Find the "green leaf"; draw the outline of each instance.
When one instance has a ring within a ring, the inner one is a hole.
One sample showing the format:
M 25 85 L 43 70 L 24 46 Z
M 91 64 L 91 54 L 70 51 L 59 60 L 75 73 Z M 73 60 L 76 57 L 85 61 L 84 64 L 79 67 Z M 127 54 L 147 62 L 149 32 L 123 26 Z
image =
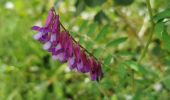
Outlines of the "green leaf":
M 115 53 L 115 55 L 120 56 L 133 56 L 137 55 L 133 52 L 127 51 L 119 51 Z
M 109 21 L 109 19 L 105 13 L 101 10 L 102 11 L 100 11 L 95 15 L 94 20 L 100 23 L 102 23 L 102 21 L 106 21 L 104 20 Z
M 155 28 L 154 32 L 155 30 L 155 36 L 156 34 L 157 38 L 161 39 L 162 37 L 162 33 L 164 29 L 164 23 L 162 22 L 160 22 L 156 24 Z
M 137 63 L 133 61 L 126 61 L 123 63 L 132 69 L 136 71 L 139 71 L 139 67 Z
M 90 25 L 89 26 L 89 30 L 87 31 L 87 35 L 90 36 L 92 36 L 94 34 L 96 27 L 97 29 L 98 24 L 99 23 L 95 22 Z
M 125 42 L 127 39 L 127 37 L 122 37 L 117 39 L 116 39 L 109 42 L 106 46 L 107 47 L 111 47 L 119 45 L 121 43 Z
M 113 57 L 114 56 L 111 55 L 107 56 L 104 60 L 104 64 L 109 65 L 111 61 L 111 60 Z
M 98 48 L 94 50 L 94 56 L 98 58 L 100 57 L 103 52 L 103 49 L 102 48 Z
M 85 4 L 83 1 L 77 0 L 77 2 L 75 4 L 76 10 L 75 14 L 76 16 L 80 14 L 83 10 L 85 10 L 86 5 Z
M 166 78 L 163 82 L 163 84 L 164 84 L 166 88 L 170 90 L 170 77 Z
M 166 30 L 165 28 L 164 31 L 162 33 L 163 44 L 164 48 L 170 52 L 170 36 Z
M 87 27 L 88 23 L 88 21 L 86 20 L 84 20 L 81 25 L 79 29 L 80 32 L 84 31 L 82 30 L 85 29 Z
M 112 0 L 116 3 L 114 4 L 125 6 L 132 4 L 134 0 Z
M 168 8 L 163 11 L 157 14 L 153 17 L 154 21 L 157 22 L 165 18 L 170 18 L 170 8 Z
M 105 2 L 107 1 L 105 0 L 84 0 L 84 1 L 89 7 L 93 7 L 100 6 Z
M 95 40 L 97 40 L 97 41 L 104 37 L 107 33 L 108 35 L 109 29 L 108 25 L 105 25 L 97 36 Z

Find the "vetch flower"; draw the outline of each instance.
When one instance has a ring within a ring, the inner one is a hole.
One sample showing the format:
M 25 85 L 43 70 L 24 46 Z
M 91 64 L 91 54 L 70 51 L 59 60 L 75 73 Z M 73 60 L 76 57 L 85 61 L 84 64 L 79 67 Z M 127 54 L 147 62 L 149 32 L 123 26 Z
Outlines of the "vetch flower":
M 52 7 L 50 11 L 49 12 L 46 22 L 44 27 L 34 26 L 33 25 L 32 30 L 38 31 L 39 32 L 32 37 L 36 40 L 39 40 L 41 42 L 45 42 L 49 39 L 48 36 L 49 31 L 50 32 L 52 24 L 53 24 L 53 20 L 55 16 L 55 11 L 53 7 Z
M 59 17 L 60 16 L 56 14 L 54 9 L 52 6 L 51 10 L 50 10 L 47 18 L 44 27 L 34 26 L 33 25 L 32 30 L 34 30 L 38 32 L 38 33 L 33 36 L 33 38 L 43 44 L 43 49 L 51 53 L 52 54 L 52 58 L 53 60 L 57 60 L 63 63 L 67 62 L 68 63 L 68 67 L 72 70 L 77 70 L 78 72 L 85 73 L 89 73 L 91 78 L 91 80 L 96 80 L 98 81 L 102 79 L 103 75 L 102 69 L 101 66 L 102 65 L 100 61 L 99 61 L 90 53 L 76 41 L 74 39 L 64 27 L 60 22 Z M 62 28 L 62 32 L 61 30 Z

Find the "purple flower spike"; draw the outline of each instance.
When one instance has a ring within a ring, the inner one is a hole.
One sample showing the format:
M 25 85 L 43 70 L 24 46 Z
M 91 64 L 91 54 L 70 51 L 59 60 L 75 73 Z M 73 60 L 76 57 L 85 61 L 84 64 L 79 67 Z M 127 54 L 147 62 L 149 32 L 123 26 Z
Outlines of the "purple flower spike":
M 51 53 L 52 54 L 52 58 L 53 60 L 57 60 L 63 63 L 67 62 L 68 63 L 68 67 L 72 70 L 75 69 L 79 72 L 84 73 L 89 73 L 92 81 L 98 81 L 102 79 L 103 78 L 103 74 L 101 66 L 102 64 L 91 54 L 76 41 L 74 39 L 69 33 L 63 26 L 60 22 L 59 17 L 59 15 L 56 15 L 56 13 L 54 9 L 54 7 L 52 7 L 48 14 L 44 27 L 34 26 L 33 25 L 32 30 L 38 31 L 36 32 L 38 33 L 34 35 L 33 38 L 43 44 L 43 49 Z M 60 28 L 65 31 L 62 31 L 61 33 Z

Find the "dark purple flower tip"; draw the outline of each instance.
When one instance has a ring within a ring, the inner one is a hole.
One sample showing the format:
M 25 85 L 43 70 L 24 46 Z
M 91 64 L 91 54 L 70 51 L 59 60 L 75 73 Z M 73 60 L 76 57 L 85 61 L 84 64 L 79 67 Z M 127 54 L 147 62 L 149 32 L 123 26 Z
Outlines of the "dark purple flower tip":
M 42 28 L 38 26 L 34 26 L 30 29 L 37 31 L 40 31 L 41 29 Z
M 101 63 L 97 61 L 93 58 L 90 58 L 89 60 L 90 68 L 90 72 L 91 80 L 94 80 L 92 81 L 97 80 L 98 81 L 102 79 L 103 75 L 103 73 L 101 69 Z
M 48 17 L 47 17 L 45 26 L 48 27 L 49 27 L 52 22 L 54 17 L 55 17 L 55 12 L 54 7 L 52 7 L 48 14 Z

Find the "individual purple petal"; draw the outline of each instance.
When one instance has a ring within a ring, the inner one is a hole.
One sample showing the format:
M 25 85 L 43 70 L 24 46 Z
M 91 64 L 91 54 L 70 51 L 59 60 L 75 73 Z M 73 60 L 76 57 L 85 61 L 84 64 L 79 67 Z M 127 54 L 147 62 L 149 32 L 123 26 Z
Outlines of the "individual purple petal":
M 42 43 L 45 43 L 49 40 L 48 35 L 48 33 L 42 33 L 42 37 L 38 40 Z M 44 34 L 44 35 L 43 36 L 43 34 Z
M 41 29 L 42 28 L 38 26 L 34 26 L 30 29 L 37 31 L 40 31 Z
M 81 61 L 77 63 L 77 69 L 79 72 L 83 72 L 83 62 Z
M 55 48 L 56 52 L 57 51 L 61 49 L 61 44 L 59 42 Z
M 52 32 L 53 33 L 59 34 L 60 30 L 60 24 L 59 19 L 59 15 L 56 15 L 54 21 Z
M 64 53 L 60 53 L 56 55 L 52 55 L 52 59 L 57 60 L 58 60 L 63 63 L 64 62 L 66 61 L 66 58 Z
M 54 8 L 52 8 L 49 12 L 46 22 L 45 26 L 46 24 L 46 28 L 47 27 L 50 25 L 52 20 L 54 16 Z
M 39 40 L 42 36 L 42 32 L 38 32 L 38 33 L 33 36 L 33 37 L 35 40 Z
M 76 58 L 77 63 L 78 62 L 81 60 L 81 56 L 79 55 L 81 54 L 80 51 L 81 53 L 79 44 L 77 44 L 74 49 L 74 53 Z
M 69 36 L 68 40 L 68 44 L 67 51 L 66 51 L 69 57 L 73 56 L 73 48 L 74 50 L 73 45 L 73 41 Z
M 68 59 L 68 65 L 71 70 L 75 68 L 76 67 L 76 63 L 75 58 L 74 56 L 70 57 Z
M 49 41 L 47 42 L 43 45 L 43 49 L 46 50 L 48 50 L 51 46 L 51 42 Z
M 56 41 L 56 34 L 51 34 L 50 41 L 52 42 Z

